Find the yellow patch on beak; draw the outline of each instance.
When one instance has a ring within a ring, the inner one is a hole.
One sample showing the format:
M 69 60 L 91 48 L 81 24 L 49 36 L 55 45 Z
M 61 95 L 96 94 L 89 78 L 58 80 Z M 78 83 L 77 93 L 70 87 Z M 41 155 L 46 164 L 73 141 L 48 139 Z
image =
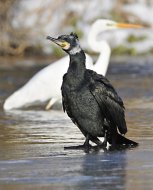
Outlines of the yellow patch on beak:
M 59 42 L 57 42 L 58 45 L 62 47 L 62 48 L 66 50 L 70 48 L 70 44 L 68 42 L 64 41 L 61 42 L 60 40 Z

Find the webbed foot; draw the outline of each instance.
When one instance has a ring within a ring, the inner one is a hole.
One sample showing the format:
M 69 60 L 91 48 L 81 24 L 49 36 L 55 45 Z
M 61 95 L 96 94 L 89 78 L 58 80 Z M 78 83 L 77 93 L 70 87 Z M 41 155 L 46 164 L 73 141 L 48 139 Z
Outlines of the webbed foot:
M 82 145 L 74 146 L 64 147 L 64 149 L 70 149 L 73 150 L 71 149 L 82 150 L 88 150 L 92 148 L 93 147 L 89 144 L 85 144 L 85 143 Z
M 86 139 L 83 145 L 74 146 L 68 147 L 64 147 L 64 149 L 79 149 L 88 150 L 92 148 L 92 147 L 89 143 L 89 134 L 88 136 L 87 134 Z

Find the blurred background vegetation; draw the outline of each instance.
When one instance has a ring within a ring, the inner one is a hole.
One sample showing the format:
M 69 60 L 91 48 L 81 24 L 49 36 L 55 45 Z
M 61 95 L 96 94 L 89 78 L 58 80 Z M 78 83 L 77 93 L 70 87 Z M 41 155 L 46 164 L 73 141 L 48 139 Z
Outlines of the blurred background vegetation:
M 0 54 L 1 57 L 23 56 L 46 56 L 51 54 L 51 53 L 59 57 L 62 56 L 62 51 L 53 46 L 45 39 L 47 35 L 55 36 L 63 33 L 67 33 L 73 31 L 77 33 L 81 39 L 85 49 L 89 49 L 86 42 L 88 30 L 91 24 L 98 18 L 106 18 L 121 22 L 128 22 L 142 24 L 151 28 L 153 24 L 151 13 L 153 17 L 153 0 L 106 0 L 97 0 L 93 1 L 89 0 L 75 0 L 77 1 L 69 0 L 39 0 L 35 1 L 31 0 L 0 0 Z M 124 39 L 124 43 L 117 44 L 112 44 L 112 51 L 114 55 L 121 55 L 125 54 L 132 55 L 153 53 L 153 38 L 151 29 L 144 31 L 132 33 L 129 32 Z M 145 48 L 138 49 L 140 46 Z

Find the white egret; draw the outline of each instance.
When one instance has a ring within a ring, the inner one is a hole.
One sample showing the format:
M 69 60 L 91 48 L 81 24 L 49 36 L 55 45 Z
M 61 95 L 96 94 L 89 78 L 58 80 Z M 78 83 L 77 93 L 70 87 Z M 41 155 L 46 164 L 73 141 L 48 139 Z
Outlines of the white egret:
M 47 109 L 51 107 L 56 101 L 60 101 L 61 99 L 61 90 L 62 78 L 64 74 L 67 70 L 69 63 L 69 57 L 67 56 L 51 64 L 43 69 L 37 73 L 22 87 L 16 91 L 10 96 L 5 100 L 3 107 L 5 110 L 18 109 L 22 107 L 26 107 L 32 105 L 44 102 L 48 100 L 50 100 L 49 104 L 47 105 Z M 87 64 L 87 68 L 96 71 L 96 72 L 105 76 L 108 68 L 110 55 L 111 51 L 109 44 L 106 41 L 97 39 L 97 36 L 104 31 L 111 30 L 119 28 L 138 28 L 142 27 L 139 25 L 120 23 L 119 23 L 109 20 L 100 19 L 96 21 L 95 21 L 91 27 L 88 37 L 88 43 L 91 49 L 96 52 L 100 53 L 99 57 L 95 64 L 93 66 L 93 63 L 92 58 L 88 55 L 86 53 Z

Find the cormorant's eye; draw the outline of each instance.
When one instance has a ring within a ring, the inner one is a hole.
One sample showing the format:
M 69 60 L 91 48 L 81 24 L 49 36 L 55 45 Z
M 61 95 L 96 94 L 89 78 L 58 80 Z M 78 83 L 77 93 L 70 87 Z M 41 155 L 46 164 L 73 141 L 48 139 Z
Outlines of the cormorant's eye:
M 63 36 L 59 36 L 58 39 L 61 40 L 68 41 L 68 38 Z

